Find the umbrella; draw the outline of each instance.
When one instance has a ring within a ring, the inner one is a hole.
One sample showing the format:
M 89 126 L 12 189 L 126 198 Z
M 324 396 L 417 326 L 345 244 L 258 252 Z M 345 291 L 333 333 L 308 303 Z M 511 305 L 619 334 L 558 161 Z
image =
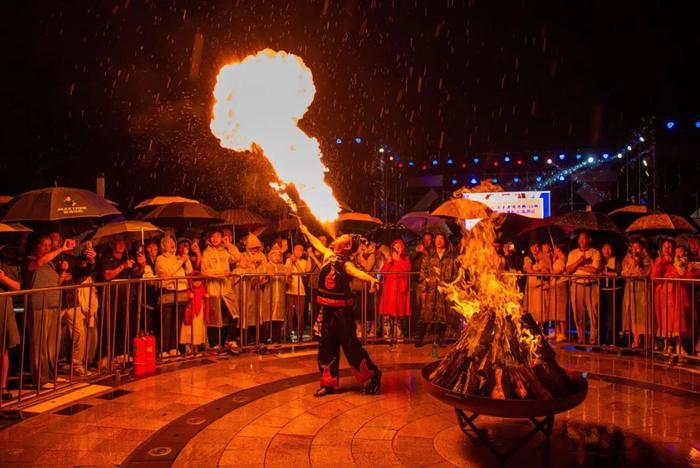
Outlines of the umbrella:
M 489 207 L 479 202 L 473 200 L 462 198 L 453 198 L 441 204 L 437 209 L 432 212 L 432 215 L 460 219 L 480 219 L 489 217 L 493 211 Z
M 527 233 L 531 234 L 542 229 L 549 228 L 552 226 L 552 218 L 533 218 L 514 213 L 504 213 L 497 217 L 496 227 L 508 238 L 517 237 Z
M 152 221 L 158 225 L 171 226 L 178 226 L 214 224 L 221 223 L 223 220 L 215 210 L 205 204 L 184 202 L 176 202 L 170 204 L 157 206 L 151 211 L 146 214 L 142 219 Z
M 407 213 L 399 220 L 399 224 L 406 227 L 409 230 L 415 233 L 432 232 L 442 232 L 448 235 L 452 233 L 443 218 L 431 215 L 428 211 L 416 211 Z
M 640 218 L 633 222 L 626 230 L 626 232 L 655 231 L 655 232 L 666 231 L 675 231 L 698 232 L 693 225 L 680 216 L 676 215 L 661 213 L 655 213 Z
M 149 222 L 130 220 L 108 224 L 98 229 L 95 233 L 92 239 L 94 245 L 99 245 L 108 242 L 110 238 L 119 235 L 124 236 L 125 240 L 130 241 L 142 241 L 165 234 L 162 230 Z
M 658 212 L 645 205 L 636 205 L 632 204 L 614 210 L 609 213 L 610 216 L 622 230 L 627 227 L 633 222 L 640 217 Z
M 88 190 L 63 187 L 52 187 L 27 192 L 17 196 L 4 218 L 4 222 L 50 221 L 69 220 L 87 218 L 96 218 L 122 214 L 119 210 L 106 200 L 95 193 Z
M 31 233 L 33 230 L 19 223 L 0 223 L 0 244 L 12 242 L 26 233 Z
M 223 211 L 219 214 L 223 220 L 223 224 L 252 229 L 270 224 L 270 221 L 254 212 L 244 209 L 228 209 Z
M 183 197 L 177 196 L 155 196 L 157 197 L 150 198 L 143 201 L 134 207 L 134 209 L 149 208 L 151 207 L 165 205 L 173 203 L 200 203 L 199 201 Z
M 380 219 L 373 217 L 368 214 L 359 212 L 350 212 L 346 213 L 340 214 L 335 222 L 336 226 L 338 226 L 340 231 L 348 233 L 355 233 L 362 234 L 367 232 L 373 228 L 382 224 Z
M 557 226 L 569 228 L 576 230 L 581 229 L 592 231 L 602 231 L 619 232 L 618 228 L 609 216 L 603 213 L 591 211 L 573 211 L 561 215 L 554 218 L 552 224 Z
M 390 245 L 393 241 L 401 239 L 405 242 L 409 241 L 413 237 L 415 237 L 415 233 L 400 224 L 387 224 L 374 228 L 367 232 L 365 236 L 370 240 L 383 245 Z

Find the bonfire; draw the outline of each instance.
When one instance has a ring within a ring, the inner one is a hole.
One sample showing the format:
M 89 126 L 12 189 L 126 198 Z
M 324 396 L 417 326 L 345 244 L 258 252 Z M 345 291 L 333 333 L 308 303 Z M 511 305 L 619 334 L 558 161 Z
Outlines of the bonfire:
M 502 399 L 552 399 L 570 394 L 574 389 L 570 378 L 555 360 L 555 354 L 534 319 L 522 309 L 522 296 L 517 287 L 515 275 L 505 273 L 502 262 L 494 247 L 497 226 L 505 219 L 503 214 L 493 213 L 477 222 L 470 230 L 464 228 L 458 260 L 460 273 L 452 283 L 440 285 L 439 290 L 445 294 L 454 310 L 467 318 L 467 324 L 456 344 L 431 374 L 430 379 L 433 383 L 456 393 Z M 500 191 L 500 187 L 488 183 L 471 190 L 478 191 Z M 455 192 L 455 197 L 461 197 L 468 188 Z

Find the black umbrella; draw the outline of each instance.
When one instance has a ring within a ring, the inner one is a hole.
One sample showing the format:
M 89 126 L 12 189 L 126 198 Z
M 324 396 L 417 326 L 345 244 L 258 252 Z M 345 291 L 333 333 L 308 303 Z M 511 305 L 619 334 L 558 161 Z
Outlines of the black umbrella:
M 368 239 L 383 245 L 389 245 L 396 240 L 402 240 L 407 243 L 416 236 L 414 233 L 404 226 L 399 224 L 386 224 L 373 229 L 367 232 L 364 236 Z
M 558 226 L 569 228 L 575 230 L 602 231 L 619 232 L 618 228 L 609 216 L 603 213 L 590 211 L 572 211 L 555 217 L 552 224 Z
M 205 204 L 177 202 L 158 206 L 151 211 L 144 215 L 142 219 L 150 221 L 157 225 L 172 227 L 185 227 L 195 225 L 202 225 L 222 223 L 223 220 L 215 210 Z
M 42 222 L 65 221 L 89 218 L 99 218 L 122 214 L 113 204 L 97 194 L 88 190 L 64 187 L 52 187 L 26 192 L 16 197 L 3 219 L 3 222 Z
M 0 245 L 13 242 L 18 239 L 23 235 L 32 232 L 32 229 L 18 223 L 0 223 Z

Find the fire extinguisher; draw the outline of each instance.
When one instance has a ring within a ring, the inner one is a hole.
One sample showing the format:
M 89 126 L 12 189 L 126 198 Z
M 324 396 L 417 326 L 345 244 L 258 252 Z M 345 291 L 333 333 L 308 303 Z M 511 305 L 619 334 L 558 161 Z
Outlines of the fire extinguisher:
M 150 333 L 144 337 L 145 341 L 145 358 L 146 372 L 151 373 L 155 372 L 156 368 L 156 341 L 155 336 Z
M 142 334 L 138 334 L 133 340 L 134 376 L 140 376 L 145 375 L 146 371 L 146 338 Z

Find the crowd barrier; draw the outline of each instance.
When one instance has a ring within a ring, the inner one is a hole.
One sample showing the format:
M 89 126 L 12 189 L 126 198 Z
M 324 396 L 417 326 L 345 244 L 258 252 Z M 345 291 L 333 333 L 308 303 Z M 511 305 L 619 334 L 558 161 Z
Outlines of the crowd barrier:
M 313 331 L 319 308 L 315 299 L 316 276 L 309 274 L 271 273 L 217 277 L 189 276 L 185 278 L 122 280 L 0 293 L 0 300 L 11 299 L 19 327 L 20 344 L 9 351 L 9 360 L 0 360 L 0 371 L 9 368 L 15 400 L 0 403 L 0 408 L 22 407 L 52 393 L 75 384 L 109 378 L 127 371 L 133 360 L 133 337 L 146 334 L 155 334 L 158 363 L 213 354 L 235 352 L 234 341 L 244 350 L 266 350 L 314 343 Z M 699 361 L 698 304 L 700 300 L 700 280 L 675 278 L 653 279 L 648 277 L 548 275 L 508 273 L 513 276 L 523 294 L 523 307 L 541 324 L 545 335 L 566 345 L 637 354 L 650 358 L 660 358 L 683 365 L 691 365 Z M 439 294 L 421 287 L 418 272 L 405 273 L 381 273 L 380 285 L 393 275 L 402 276 L 402 287 L 390 289 L 410 302 L 411 313 L 405 317 L 388 320 L 379 313 L 383 290 L 374 291 L 364 282 L 353 283 L 358 337 L 365 343 L 384 342 L 394 343 L 413 339 L 425 294 Z M 465 320 L 456 314 L 449 313 L 447 339 L 457 339 Z M 2 343 L 8 343 L 7 320 L 3 320 Z M 303 294 L 288 295 L 288 285 L 295 280 L 297 285 L 292 290 Z M 201 281 L 204 290 L 195 291 L 196 281 Z M 205 319 L 216 326 L 204 328 Z

